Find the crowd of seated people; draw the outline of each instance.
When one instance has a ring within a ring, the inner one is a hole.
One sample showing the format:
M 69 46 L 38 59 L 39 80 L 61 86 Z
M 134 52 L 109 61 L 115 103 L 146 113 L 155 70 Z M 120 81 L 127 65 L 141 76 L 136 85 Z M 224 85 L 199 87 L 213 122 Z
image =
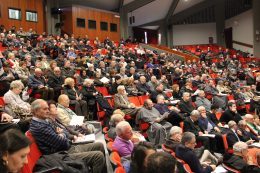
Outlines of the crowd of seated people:
M 206 57 L 187 61 L 174 59 L 172 54 L 162 54 L 143 48 L 137 44 L 132 44 L 123 40 L 118 43 L 112 41 L 108 38 L 103 42 L 98 39 L 78 38 L 65 34 L 61 36 L 46 35 L 30 36 L 31 31 L 24 38 L 13 27 L 11 31 L 2 30 L 0 44 L 0 93 L 3 101 L 1 112 L 0 134 L 10 128 L 14 128 L 31 132 L 42 154 L 52 154 L 66 150 L 71 158 L 84 161 L 86 165 L 90 166 L 93 172 L 104 172 L 105 166 L 105 154 L 103 145 L 97 142 L 91 144 L 75 145 L 70 143 L 86 134 L 93 133 L 93 127 L 86 123 L 79 127 L 70 126 L 71 119 L 76 116 L 84 116 L 85 120 L 98 120 L 108 128 L 108 138 L 113 142 L 113 148 L 123 158 L 127 160 L 124 164 L 127 172 L 151 172 L 161 166 L 161 170 L 168 166 L 170 171 L 174 172 L 175 166 L 159 164 L 166 160 L 174 162 L 179 159 L 188 164 L 193 172 L 210 172 L 222 161 L 217 153 L 224 154 L 231 148 L 236 156 L 240 151 L 234 146 L 238 142 L 242 141 L 249 145 L 259 140 L 260 124 L 259 120 L 260 104 L 260 82 L 259 61 L 242 63 L 240 56 L 233 56 L 232 52 L 219 50 L 216 54 L 209 50 Z M 153 154 L 149 152 L 161 148 L 163 143 L 167 146 L 168 140 L 174 140 L 177 145 L 173 147 L 174 155 L 166 155 L 159 152 Z M 153 169 L 146 170 L 148 159 L 154 162 Z M 170 132 L 173 126 L 179 126 L 183 132 Z M 148 140 L 150 144 L 142 144 L 142 140 Z M 143 160 L 139 160 L 138 154 L 144 155 Z M 228 143 L 228 149 L 225 148 L 225 136 Z M 12 121 L 14 119 L 21 119 L 17 124 Z M 206 164 L 204 160 L 211 160 L 211 164 Z M 142 131 L 139 133 L 133 132 L 133 129 Z M 197 150 L 200 150 L 200 155 L 196 154 Z M 230 167 L 237 169 L 231 163 Z M 254 161 L 253 165 L 259 166 Z M 145 129 L 141 128 L 145 125 Z

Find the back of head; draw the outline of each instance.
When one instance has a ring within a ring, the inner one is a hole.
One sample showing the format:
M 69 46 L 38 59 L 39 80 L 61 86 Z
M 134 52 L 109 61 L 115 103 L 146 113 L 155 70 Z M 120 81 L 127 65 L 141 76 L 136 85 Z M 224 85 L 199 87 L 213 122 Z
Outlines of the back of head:
M 156 152 L 148 157 L 149 169 L 147 169 L 146 173 L 174 173 L 175 169 L 175 165 L 176 161 L 171 155 L 165 152 Z
M 131 155 L 131 168 L 132 172 L 144 172 L 145 168 L 145 160 L 147 156 L 147 150 L 154 150 L 155 153 L 156 151 L 154 147 L 151 143 L 144 141 L 139 143 L 134 147 L 134 148 Z

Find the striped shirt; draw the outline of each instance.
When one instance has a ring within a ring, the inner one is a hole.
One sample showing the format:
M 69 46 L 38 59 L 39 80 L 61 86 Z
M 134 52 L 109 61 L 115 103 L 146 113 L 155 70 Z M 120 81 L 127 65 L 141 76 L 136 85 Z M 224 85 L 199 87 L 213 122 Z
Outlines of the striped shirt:
M 39 148 L 43 155 L 44 154 L 51 154 L 59 151 L 68 150 L 70 147 L 70 142 L 67 136 L 61 136 L 57 134 L 55 129 L 52 127 L 50 123 L 44 120 L 34 117 L 33 116 L 30 126 L 30 130 L 33 136 L 34 137 Z

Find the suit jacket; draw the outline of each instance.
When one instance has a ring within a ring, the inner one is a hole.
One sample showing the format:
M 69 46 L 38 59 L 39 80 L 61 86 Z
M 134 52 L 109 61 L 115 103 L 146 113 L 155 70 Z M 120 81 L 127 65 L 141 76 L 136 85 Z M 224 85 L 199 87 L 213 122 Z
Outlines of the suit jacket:
M 235 169 L 241 172 L 242 173 L 259 173 L 259 168 L 256 166 L 252 165 L 248 165 L 241 156 L 235 155 L 225 154 L 223 159 L 223 163 L 230 167 Z
M 243 142 L 247 141 L 242 137 L 244 136 L 240 136 L 236 133 L 230 129 L 229 130 L 227 134 L 227 140 L 229 148 L 232 148 L 235 143 L 239 141 L 245 141 Z
M 209 122 L 212 126 L 213 129 L 216 125 L 210 120 L 211 119 L 205 118 L 200 117 L 198 120 L 198 123 L 201 128 L 205 131 L 207 131 L 208 125 Z
M 192 121 L 190 117 L 186 117 L 186 119 L 184 121 L 184 132 L 191 132 L 195 134 L 196 136 L 200 135 L 198 134 L 201 130 L 203 133 L 203 129 L 201 129 L 198 123 L 198 121 L 194 122 Z
M 127 97 L 127 95 L 115 94 L 114 100 L 115 106 L 115 108 L 123 108 L 125 109 L 130 108 L 128 106 L 130 103 Z
M 236 122 L 237 124 L 241 119 L 242 121 L 241 115 L 238 113 L 233 112 L 229 109 L 225 111 L 222 115 L 220 119 L 220 122 L 226 122 L 224 123 L 228 124 L 228 122 L 232 120 Z
M 181 112 L 181 113 L 185 113 L 188 114 L 189 117 L 190 113 L 194 110 L 194 108 L 191 101 L 187 102 L 185 102 L 182 98 L 179 103 L 179 108 Z
M 195 154 L 192 150 L 188 148 L 183 145 L 179 145 L 176 149 L 176 156 L 181 159 L 185 161 L 190 167 L 192 171 L 192 172 L 199 173 L 209 173 L 214 170 L 209 166 L 205 167 L 204 168 L 201 164 L 199 160 Z
M 46 84 L 44 77 L 42 76 L 39 78 L 34 75 L 30 75 L 32 76 L 29 76 L 28 81 L 28 85 L 29 87 L 35 89 L 39 89 L 37 88 L 41 85 L 45 86 Z
M 59 77 L 53 74 L 54 75 L 50 75 L 48 78 L 48 82 L 47 82 L 50 87 L 51 87 L 56 91 L 61 90 L 62 88 L 62 86 L 64 82 L 64 77 L 62 75 Z

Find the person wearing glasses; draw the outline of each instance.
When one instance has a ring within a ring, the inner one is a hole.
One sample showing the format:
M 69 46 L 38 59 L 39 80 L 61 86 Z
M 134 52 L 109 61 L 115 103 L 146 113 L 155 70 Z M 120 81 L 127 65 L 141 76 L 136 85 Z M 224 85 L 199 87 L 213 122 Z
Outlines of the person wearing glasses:
M 184 132 L 181 141 L 181 145 L 179 145 L 176 149 L 176 157 L 183 160 L 184 161 L 190 166 L 192 172 L 201 173 L 209 173 L 215 170 L 216 169 L 216 165 L 214 164 L 210 164 L 206 162 L 204 162 L 201 164 L 198 158 L 194 152 L 194 149 L 196 145 L 196 138 L 194 134 L 190 132 Z

